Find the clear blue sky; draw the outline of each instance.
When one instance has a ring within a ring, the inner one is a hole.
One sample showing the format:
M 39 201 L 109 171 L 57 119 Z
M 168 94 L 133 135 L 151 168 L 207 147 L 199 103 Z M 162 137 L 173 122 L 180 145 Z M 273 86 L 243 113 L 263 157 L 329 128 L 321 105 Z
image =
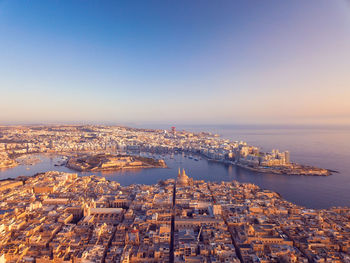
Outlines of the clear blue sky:
M 32 1 L 0 0 L 0 123 L 79 122 L 205 124 L 269 123 L 280 124 L 350 124 L 350 2 L 344 0 L 236 1 L 186 1 Z

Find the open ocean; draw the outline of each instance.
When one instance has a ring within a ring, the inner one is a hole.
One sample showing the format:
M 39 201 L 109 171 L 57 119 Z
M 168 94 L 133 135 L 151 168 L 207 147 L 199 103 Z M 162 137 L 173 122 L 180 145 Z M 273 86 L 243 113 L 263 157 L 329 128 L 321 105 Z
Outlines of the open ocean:
M 176 155 L 172 158 L 164 156 L 169 168 L 163 168 L 136 170 L 126 170 L 109 173 L 93 173 L 104 176 L 109 180 L 119 181 L 122 185 L 137 184 L 153 184 L 162 179 L 176 178 L 178 167 L 185 168 L 187 174 L 195 179 L 202 179 L 208 181 L 223 181 L 236 180 L 242 182 L 248 182 L 256 184 L 263 188 L 278 192 L 289 201 L 310 208 L 326 208 L 334 206 L 350 206 L 350 128 L 328 127 L 317 128 L 295 127 L 241 126 L 183 126 L 176 128 L 192 131 L 208 131 L 216 133 L 233 140 L 242 140 L 251 145 L 259 146 L 264 151 L 269 151 L 274 148 L 291 151 L 291 161 L 305 164 L 314 165 L 320 167 L 340 171 L 327 177 L 301 176 L 293 176 L 259 173 L 250 171 L 234 166 L 211 162 L 202 159 L 198 161 L 187 158 L 182 155 Z M 39 172 L 54 170 L 69 172 L 75 172 L 65 167 L 54 166 L 58 159 L 42 155 L 42 162 L 32 166 L 23 165 L 5 170 L 0 170 L 0 179 L 13 178 L 22 175 L 32 175 Z M 87 175 L 92 173 L 80 173 L 80 175 Z

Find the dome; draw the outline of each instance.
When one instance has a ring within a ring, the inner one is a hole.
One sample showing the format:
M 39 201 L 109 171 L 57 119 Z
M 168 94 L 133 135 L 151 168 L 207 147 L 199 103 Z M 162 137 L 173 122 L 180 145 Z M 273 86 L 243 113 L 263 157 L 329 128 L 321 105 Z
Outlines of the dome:
M 183 185 L 188 185 L 189 178 L 186 174 L 184 168 L 180 174 L 180 168 L 179 170 L 177 183 L 180 185 L 185 186 Z

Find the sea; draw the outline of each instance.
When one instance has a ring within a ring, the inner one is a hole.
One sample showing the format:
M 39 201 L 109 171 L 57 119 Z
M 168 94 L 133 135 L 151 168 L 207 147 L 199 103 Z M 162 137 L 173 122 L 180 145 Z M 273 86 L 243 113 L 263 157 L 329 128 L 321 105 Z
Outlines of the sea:
M 253 183 L 264 189 L 268 189 L 277 192 L 285 199 L 296 204 L 307 208 L 322 209 L 337 206 L 350 207 L 350 127 L 331 127 L 279 126 L 248 126 L 230 125 L 214 126 L 208 125 L 206 126 L 180 126 L 176 129 L 196 132 L 203 131 L 211 132 L 232 140 L 245 141 L 250 145 L 258 146 L 262 151 L 267 152 L 277 148 L 282 151 L 289 150 L 293 162 L 320 167 L 338 171 L 329 176 L 296 176 L 254 172 L 235 166 L 214 162 L 198 157 L 191 158 L 187 155 L 181 154 L 158 156 L 166 161 L 168 168 L 155 168 L 135 170 L 128 169 L 105 173 L 99 172 L 89 173 L 77 173 L 82 176 L 93 174 L 104 177 L 109 180 L 118 181 L 121 185 L 140 184 L 153 184 L 169 178 L 176 178 L 179 168 L 184 168 L 187 175 L 197 180 L 201 180 L 218 182 L 235 180 L 245 183 Z M 11 169 L 0 170 L 0 179 L 13 178 L 24 175 L 29 176 L 42 172 L 53 170 L 68 172 L 75 172 L 64 166 L 54 166 L 60 162 L 61 156 L 38 155 L 42 162 L 32 165 L 20 165 Z M 151 128 L 164 128 L 152 126 Z

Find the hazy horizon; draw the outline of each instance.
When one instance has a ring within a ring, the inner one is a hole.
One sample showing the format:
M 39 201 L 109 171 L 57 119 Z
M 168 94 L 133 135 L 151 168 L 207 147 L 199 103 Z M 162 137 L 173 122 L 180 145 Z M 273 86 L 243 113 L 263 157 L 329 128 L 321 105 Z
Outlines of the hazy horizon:
M 0 125 L 12 124 L 85 123 L 91 124 L 112 123 L 124 125 L 139 124 L 208 125 L 275 125 L 350 126 L 350 4 L 347 0 L 275 1 L 224 1 L 220 2 L 156 1 L 107 2 L 83 1 L 6 1 L 0 1 L 0 90 L 2 100 L 0 104 Z
M 75 121 L 73 122 L 32 122 L 34 123 L 16 122 L 0 123 L 0 127 L 26 127 L 47 126 L 47 127 L 54 126 L 97 126 L 124 127 L 146 129 L 170 129 L 174 126 L 179 130 L 184 130 L 188 129 L 190 130 L 204 128 L 201 131 L 205 132 L 209 130 L 206 130 L 211 128 L 228 129 L 256 129 L 260 130 L 269 129 L 292 129 L 320 129 L 331 130 L 335 129 L 340 130 L 350 130 L 350 124 L 287 124 L 267 123 L 263 124 L 251 123 L 199 123 L 195 124 L 191 123 L 180 123 L 148 122 L 147 121 L 141 122 L 101 122 L 97 121 L 93 122 L 87 122 Z

